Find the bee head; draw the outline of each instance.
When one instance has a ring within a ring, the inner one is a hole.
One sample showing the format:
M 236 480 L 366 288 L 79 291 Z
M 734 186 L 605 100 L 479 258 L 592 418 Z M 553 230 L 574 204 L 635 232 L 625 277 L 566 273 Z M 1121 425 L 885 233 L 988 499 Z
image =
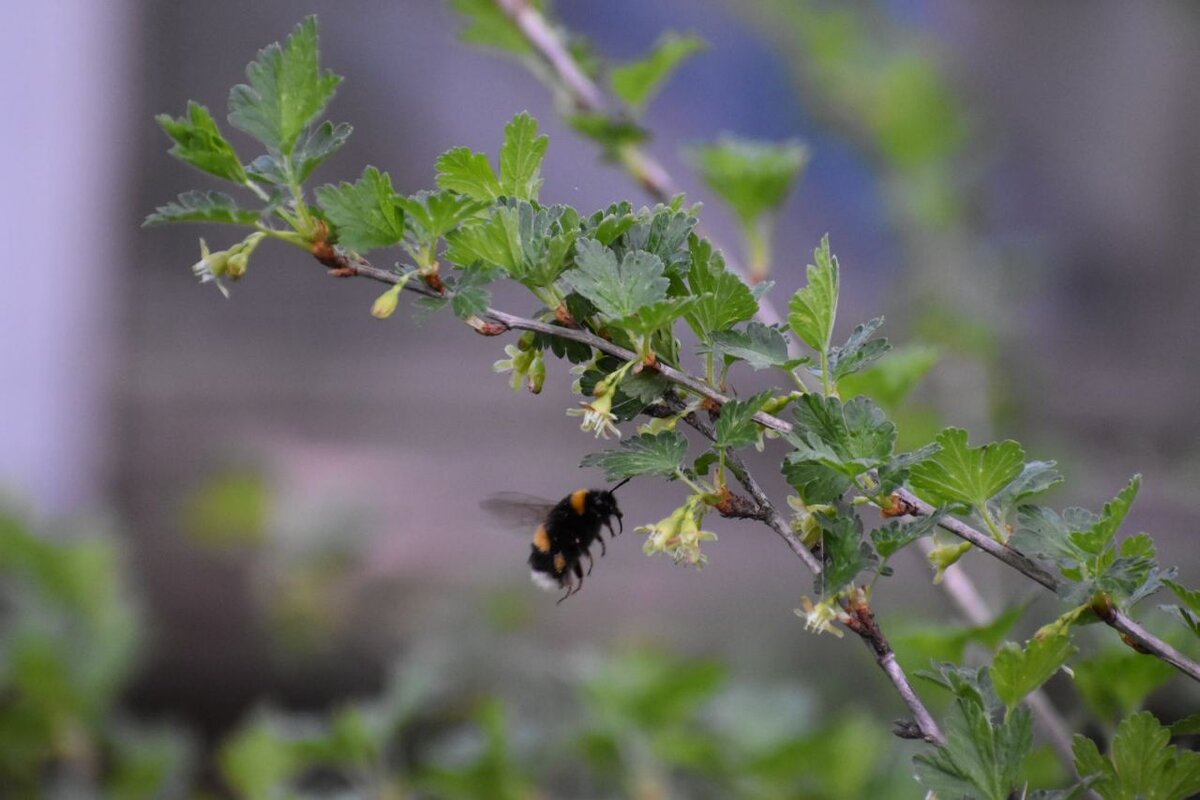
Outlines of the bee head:
M 605 490 L 592 490 L 588 496 L 590 509 L 604 520 L 609 521 L 612 517 L 616 517 L 623 527 L 623 516 L 617 504 L 616 498 L 612 492 Z

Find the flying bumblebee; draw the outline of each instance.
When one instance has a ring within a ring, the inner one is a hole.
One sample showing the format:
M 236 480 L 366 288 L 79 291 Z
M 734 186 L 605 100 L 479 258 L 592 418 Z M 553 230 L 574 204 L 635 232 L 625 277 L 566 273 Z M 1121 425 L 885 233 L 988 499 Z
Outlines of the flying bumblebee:
M 581 588 L 586 574 L 590 575 L 595 562 L 589 547 L 598 542 L 601 556 L 607 553 L 601 527 L 607 527 L 612 538 L 623 531 L 623 516 L 618 506 L 614 493 L 627 479 L 611 489 L 579 489 L 556 503 L 524 495 L 509 493 L 498 494 L 481 503 L 482 508 L 512 524 L 535 526 L 528 563 L 531 568 L 531 578 L 536 585 L 548 591 L 566 590 L 557 602 L 561 602 Z M 611 523 L 614 518 L 618 521 L 618 530 L 614 531 Z M 586 573 L 583 566 L 584 558 L 587 562 Z

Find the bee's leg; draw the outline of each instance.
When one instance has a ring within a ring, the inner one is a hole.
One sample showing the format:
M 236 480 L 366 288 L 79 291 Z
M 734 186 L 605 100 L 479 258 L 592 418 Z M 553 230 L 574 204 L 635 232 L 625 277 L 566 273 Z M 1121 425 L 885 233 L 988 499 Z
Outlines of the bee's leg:
M 589 563 L 586 574 L 590 576 L 592 570 L 594 566 L 594 559 L 592 555 L 589 550 L 585 549 L 584 548 L 583 553 L 587 558 Z
M 596 538 L 600 545 L 601 551 L 601 555 L 602 557 L 606 555 L 606 548 L 605 543 L 602 536 L 598 535 Z
M 578 580 L 576 585 L 575 592 L 579 591 L 582 587 L 584 576 L 584 572 L 580 561 L 576 560 L 573 567 L 573 571 Z
M 560 604 L 566 599 L 573 594 L 573 586 L 568 586 L 566 593 L 562 596 L 556 601 L 556 605 Z

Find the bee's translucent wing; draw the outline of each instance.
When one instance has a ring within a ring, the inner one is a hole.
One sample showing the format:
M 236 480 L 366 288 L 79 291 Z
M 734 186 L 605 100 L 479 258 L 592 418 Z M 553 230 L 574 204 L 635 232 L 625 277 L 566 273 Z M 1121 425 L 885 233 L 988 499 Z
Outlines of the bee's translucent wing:
M 529 533 L 536 529 L 545 519 L 549 512 L 557 503 L 540 497 L 514 492 L 500 492 L 480 502 L 480 507 L 508 527 L 522 533 Z

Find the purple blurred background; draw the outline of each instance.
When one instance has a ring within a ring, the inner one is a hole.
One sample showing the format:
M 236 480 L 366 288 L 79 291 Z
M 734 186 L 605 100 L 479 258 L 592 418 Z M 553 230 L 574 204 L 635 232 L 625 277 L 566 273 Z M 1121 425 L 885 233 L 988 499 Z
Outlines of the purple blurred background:
M 152 634 L 133 702 L 225 724 L 264 692 L 300 705 L 376 684 L 390 657 L 491 613 L 521 615 L 523 643 L 564 650 L 581 643 L 648 640 L 719 655 L 764 675 L 788 674 L 848 651 L 801 633 L 791 612 L 811 585 L 765 529 L 712 518 L 718 541 L 702 574 L 642 556 L 637 533 L 612 546 L 581 596 L 558 607 L 528 584 L 523 538 L 502 533 L 476 506 L 489 493 L 509 489 L 555 498 L 600 478 L 576 466 L 596 446 L 563 411 L 574 403 L 565 366 L 554 362 L 542 396 L 515 394 L 490 370 L 505 341 L 481 339 L 453 318 L 401 312 L 384 324 L 367 313 L 377 288 L 362 281 L 331 281 L 317 264 L 284 247 L 264 247 L 229 301 L 191 278 L 199 234 L 223 248 L 228 231 L 137 227 L 153 207 L 208 180 L 171 159 L 153 113 L 180 114 L 189 98 L 207 104 L 223 123 L 226 94 L 260 46 L 283 37 L 308 12 L 320 15 L 324 64 L 346 77 L 329 115 L 356 127 L 348 146 L 318 173 L 317 183 L 356 178 L 365 162 L 387 170 L 402 193 L 431 187 L 436 155 L 457 144 L 496 153 L 506 120 L 527 108 L 551 137 L 542 198 L 591 210 L 623 198 L 645 199 L 556 117 L 550 96 L 521 65 L 458 43 L 454 13 L 441 2 L 64 2 L 14 8 L 8 68 L 6 227 L 30 254 L 10 261 L 0 304 L 0 367 L 7 378 L 0 419 L 0 486 L 43 518 L 105 509 L 124 523 L 139 584 L 147 594 Z M 776 302 L 798 287 L 809 252 L 827 231 L 842 262 L 843 327 L 886 311 L 892 337 L 925 336 L 921 305 L 929 292 L 985 329 L 988 346 L 968 357 L 952 352 L 931 378 L 931 401 L 946 422 L 970 426 L 974 438 L 1017 437 L 1032 457 L 1059 459 L 1069 480 L 1053 501 L 1098 506 L 1138 471 L 1146 482 L 1130 524 L 1155 535 L 1163 563 L 1181 565 L 1185 582 L 1198 579 L 1192 497 L 1200 474 L 1200 215 L 1200 10 L 1191 2 L 994 3 L 908 0 L 875 7 L 941 68 L 964 110 L 969 132 L 955 164 L 973 202 L 954 231 L 903 230 L 905 183 L 863 154 L 813 98 L 786 27 L 787 3 L 655 2 L 561 0 L 561 18 L 613 60 L 636 58 L 667 28 L 695 30 L 712 44 L 673 79 L 647 114 L 655 152 L 706 210 L 704 222 L 723 242 L 737 242 L 730 218 L 687 170 L 679 146 L 729 132 L 759 138 L 808 140 L 815 159 L 777 224 Z M 198 488 L 232 473 L 267 487 L 262 539 L 207 542 L 187 522 Z M 675 487 L 641 480 L 623 491 L 627 528 L 664 517 L 682 497 Z M 914 555 L 886 590 L 943 614 Z M 1014 584 L 980 556 L 967 562 L 998 606 Z M 534 304 L 516 291 L 499 291 L 495 305 L 524 314 Z M 768 458 L 758 460 L 776 499 L 786 493 Z M 877 680 L 854 651 L 843 668 Z

